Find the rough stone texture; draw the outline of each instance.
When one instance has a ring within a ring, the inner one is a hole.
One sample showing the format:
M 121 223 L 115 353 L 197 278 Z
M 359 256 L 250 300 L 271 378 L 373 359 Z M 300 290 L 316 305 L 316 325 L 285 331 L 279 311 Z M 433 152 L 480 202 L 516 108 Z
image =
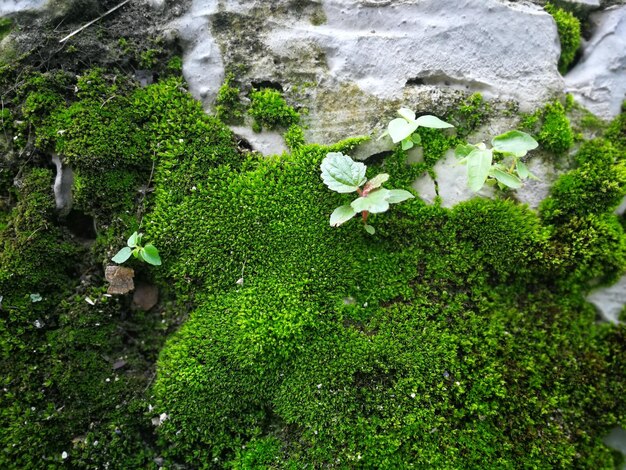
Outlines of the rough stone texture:
M 74 180 L 74 176 L 72 168 L 66 165 L 65 166 L 57 154 L 52 154 L 52 160 L 56 168 L 56 174 L 53 189 L 54 191 L 56 207 L 62 215 L 67 215 L 71 209 L 73 200 L 72 195 L 72 188 Z
M 564 157 L 561 161 L 554 162 L 554 156 L 548 155 L 544 155 L 539 152 L 533 152 L 530 156 L 526 163 L 531 173 L 538 176 L 538 180 L 529 179 L 525 181 L 523 186 L 513 192 L 518 201 L 526 204 L 533 209 L 537 209 L 542 201 L 548 196 L 553 183 L 559 176 L 567 170 L 568 157 Z
M 615 284 L 608 287 L 598 289 L 587 296 L 587 300 L 596 306 L 605 320 L 614 323 L 618 323 L 618 317 L 626 303 L 626 276 L 624 276 Z
M 583 46 L 583 54 L 579 63 L 565 76 L 566 89 L 573 94 L 577 100 L 595 114 L 606 119 L 610 119 L 618 115 L 626 94 L 626 5 L 615 7 L 591 15 L 591 20 L 594 25 L 594 33 L 591 39 Z
M 421 95 L 445 95 L 459 90 L 517 99 L 528 108 L 541 103 L 553 94 L 562 91 L 563 82 L 557 70 L 559 46 L 555 24 L 549 15 L 535 5 L 487 0 L 465 0 L 381 1 L 349 0 L 301 1 L 296 7 L 290 1 L 194 0 L 188 14 L 177 22 L 185 51 L 183 71 L 192 91 L 210 109 L 224 76 L 224 68 L 235 70 L 244 87 L 266 82 L 280 83 L 288 94 L 303 101 L 310 110 L 307 137 L 318 142 L 336 141 L 335 129 L 340 129 L 344 136 L 368 134 L 381 120 L 384 114 L 397 109 L 401 103 L 422 104 Z
M 475 193 L 468 188 L 467 183 L 467 169 L 465 165 L 459 163 L 454 154 L 454 150 L 449 150 L 446 154 L 434 167 L 437 179 L 437 186 L 429 175 L 425 175 L 418 179 L 413 185 L 413 187 L 424 201 L 430 203 L 434 202 L 436 195 L 436 186 L 443 207 L 451 207 L 462 201 L 468 200 L 474 197 L 493 197 L 495 191 L 492 187 L 484 186 L 479 193 Z
M 624 197 L 624 198 L 618 207 L 616 208 L 615 213 L 618 215 L 624 215 L 626 212 L 626 197 Z
M 23 11 L 30 10 L 34 10 L 42 8 L 48 0 L 0 0 L 0 16 L 3 16 Z
M 107 294 L 120 295 L 126 294 L 134 289 L 134 271 L 133 269 L 120 266 L 111 265 L 106 267 L 105 272 L 105 278 L 110 284 L 107 290 Z
M 159 295 L 159 291 L 157 286 L 150 284 L 139 284 L 136 289 L 134 293 L 131 307 L 136 310 L 148 311 L 154 307 L 158 303 Z
M 254 150 L 266 155 L 278 155 L 288 151 L 288 149 L 281 134 L 277 132 L 271 132 L 267 131 L 255 133 L 251 128 L 242 126 L 231 126 L 231 130 L 234 132 L 235 136 L 245 139 L 250 144 Z

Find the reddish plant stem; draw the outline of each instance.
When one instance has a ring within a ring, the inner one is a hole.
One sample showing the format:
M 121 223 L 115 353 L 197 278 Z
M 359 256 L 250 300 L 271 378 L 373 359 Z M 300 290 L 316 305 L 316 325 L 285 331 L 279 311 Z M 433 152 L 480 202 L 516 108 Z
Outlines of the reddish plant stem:
M 368 211 L 363 211 L 362 214 L 362 219 L 365 225 L 366 223 L 367 225 L 367 220 L 369 213 Z

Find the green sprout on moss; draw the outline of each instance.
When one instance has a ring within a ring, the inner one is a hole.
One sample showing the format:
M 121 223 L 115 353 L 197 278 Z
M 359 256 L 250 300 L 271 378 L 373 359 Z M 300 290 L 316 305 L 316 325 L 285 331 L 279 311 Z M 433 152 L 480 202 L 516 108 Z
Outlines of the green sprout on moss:
M 409 150 L 415 145 L 421 144 L 421 136 L 415 132 L 418 127 L 425 127 L 438 129 L 455 127 L 453 125 L 443 121 L 435 116 L 429 115 L 421 116 L 417 118 L 414 112 L 407 108 L 399 108 L 398 113 L 401 117 L 391 120 L 387 129 L 379 138 L 380 139 L 388 135 L 392 140 L 394 144 L 401 143 L 402 150 Z
M 491 142 L 492 148 L 488 149 L 484 143 L 472 144 L 460 144 L 455 150 L 456 156 L 467 165 L 468 179 L 468 185 L 473 192 L 478 192 L 486 184 L 492 185 L 497 184 L 502 190 L 506 187 L 517 189 L 521 187 L 525 179 L 530 178 L 537 179 L 520 159 L 529 151 L 537 148 L 538 144 L 530 135 L 517 130 L 513 130 L 492 138 Z M 504 155 L 504 160 L 493 164 L 494 151 Z
M 161 265 L 161 260 L 157 249 L 154 245 L 149 243 L 144 246 L 143 247 L 141 239 L 143 234 L 136 232 L 134 232 L 127 241 L 127 247 L 122 248 L 112 259 L 115 263 L 121 264 L 128 260 L 131 255 L 144 261 L 152 265 L 158 266 Z
M 321 163 L 321 176 L 324 182 L 330 189 L 339 193 L 349 193 L 356 192 L 360 196 L 349 204 L 336 208 L 330 217 L 330 225 L 336 227 L 353 218 L 357 213 L 361 213 L 365 230 L 372 236 L 376 229 L 367 223 L 369 214 L 386 212 L 389 208 L 390 204 L 399 203 L 414 197 L 409 191 L 397 189 L 392 190 L 381 187 L 389 178 L 388 174 L 382 173 L 369 180 L 365 176 L 367 168 L 365 164 L 353 161 L 350 157 L 340 152 L 330 152 Z

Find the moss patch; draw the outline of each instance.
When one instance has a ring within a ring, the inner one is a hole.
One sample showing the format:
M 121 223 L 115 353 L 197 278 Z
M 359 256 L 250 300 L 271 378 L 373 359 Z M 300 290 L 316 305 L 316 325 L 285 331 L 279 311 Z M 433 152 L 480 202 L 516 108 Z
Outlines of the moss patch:
M 50 77 L 13 103 L 10 131 L 27 113 L 39 156 L 55 151 L 76 169 L 76 205 L 95 216 L 99 237 L 90 249 L 80 246 L 56 215 L 51 188 L 53 176 L 43 157 L 22 165 L 21 185 L 13 190 L 17 198 L 0 236 L 0 291 L 3 313 L 0 329 L 2 387 L 0 419 L 1 465 L 7 468 L 59 467 L 63 464 L 83 468 L 153 468 L 160 464 L 198 468 L 297 468 L 301 466 L 350 468 L 479 467 L 488 462 L 499 467 L 611 467 L 613 456 L 600 440 L 608 428 L 626 419 L 624 326 L 600 325 L 582 296 L 591 285 L 620 276 L 626 264 L 626 236 L 612 210 L 624 191 L 623 156 L 613 123 L 609 140 L 588 141 L 577 154 L 577 167 L 559 180 L 539 214 L 510 201 L 470 200 L 449 210 L 413 199 L 375 217 L 376 236 L 367 235 L 352 221 L 337 229 L 328 225 L 329 214 L 348 197 L 328 191 L 321 181 L 319 164 L 329 151 L 349 152 L 364 139 L 349 139 L 330 146 L 307 145 L 294 113 L 276 91 L 264 91 L 258 101 L 259 118 L 287 127 L 291 154 L 267 158 L 239 152 L 230 130 L 188 95 L 181 80 L 174 77 L 144 88 L 96 70 L 65 82 Z M 136 264 L 138 278 L 158 281 L 166 300 L 155 313 L 131 312 L 127 300 L 106 298 L 100 269 L 139 224 L 160 251 L 163 265 L 152 269 Z M 406 165 L 402 151 L 369 168 L 369 172 L 389 171 L 394 186 L 409 189 L 415 171 L 427 171 L 458 138 L 437 130 L 422 129 L 425 159 L 419 168 Z M 474 98 L 461 113 L 470 129 L 483 120 L 480 100 Z M 191 310 L 187 320 L 162 348 L 165 334 Z M 159 353 L 158 369 L 153 382 L 152 365 Z M 54 99 L 29 98 L 35 92 Z
M 570 64 L 574 61 L 577 52 L 580 46 L 581 40 L 581 28 L 580 21 L 571 13 L 549 3 L 543 7 L 555 20 L 561 45 L 561 53 L 558 66 L 560 72 L 564 75 L 569 69 Z

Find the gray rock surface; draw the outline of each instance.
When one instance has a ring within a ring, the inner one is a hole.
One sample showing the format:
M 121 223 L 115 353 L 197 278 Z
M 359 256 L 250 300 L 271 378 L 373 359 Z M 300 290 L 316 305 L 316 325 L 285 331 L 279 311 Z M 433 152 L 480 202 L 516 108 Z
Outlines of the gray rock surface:
M 41 9 L 49 0 L 0 0 L 0 17 L 3 16 L 23 11 Z
M 611 119 L 620 113 L 621 105 L 626 96 L 626 4 L 605 10 L 591 15 L 591 20 L 594 25 L 594 33 L 591 39 L 584 45 L 582 59 L 565 77 L 566 89 L 573 94 L 577 100 L 595 114 L 606 119 Z
M 230 126 L 236 137 L 245 139 L 252 147 L 256 151 L 261 153 L 266 156 L 273 155 L 278 155 L 288 151 L 288 149 L 281 134 L 277 132 L 266 131 L 255 133 L 250 127 L 240 126 Z
M 71 211 L 73 199 L 72 194 L 72 188 L 74 180 L 74 174 L 72 168 L 66 165 L 64 165 L 59 156 L 53 153 L 52 160 L 56 168 L 55 180 L 53 187 L 55 198 L 56 209 L 60 211 L 61 214 L 66 215 Z
M 249 87 L 267 81 L 281 84 L 287 93 L 305 104 L 310 110 L 307 137 L 318 142 L 337 140 L 337 128 L 344 137 L 369 133 L 385 114 L 393 112 L 401 103 L 423 105 L 429 101 L 423 95 L 445 95 L 459 90 L 516 99 L 529 110 L 562 90 L 563 82 L 557 70 L 559 48 L 556 27 L 551 17 L 536 5 L 488 0 L 446 0 L 398 1 L 346 0 L 302 1 L 296 6 L 286 0 L 194 0 L 188 13 L 176 23 L 185 49 L 183 70 L 191 91 L 210 110 L 224 75 L 224 69 L 235 70 L 242 84 Z
M 615 284 L 611 286 L 598 289 L 587 296 L 587 300 L 596 306 L 605 320 L 614 323 L 618 323 L 618 319 L 621 312 L 626 303 L 626 274 Z
M 437 188 L 442 207 L 451 207 L 463 201 L 471 199 L 475 197 L 493 197 L 495 191 L 492 187 L 484 186 L 478 194 L 469 189 L 467 183 L 467 169 L 465 165 L 459 164 L 458 160 L 455 156 L 453 150 L 449 150 L 444 157 L 433 168 L 436 174 L 436 186 L 432 178 L 427 174 L 418 179 L 413 185 L 413 187 L 424 201 L 429 203 L 433 203 L 437 194 L 435 188 Z

